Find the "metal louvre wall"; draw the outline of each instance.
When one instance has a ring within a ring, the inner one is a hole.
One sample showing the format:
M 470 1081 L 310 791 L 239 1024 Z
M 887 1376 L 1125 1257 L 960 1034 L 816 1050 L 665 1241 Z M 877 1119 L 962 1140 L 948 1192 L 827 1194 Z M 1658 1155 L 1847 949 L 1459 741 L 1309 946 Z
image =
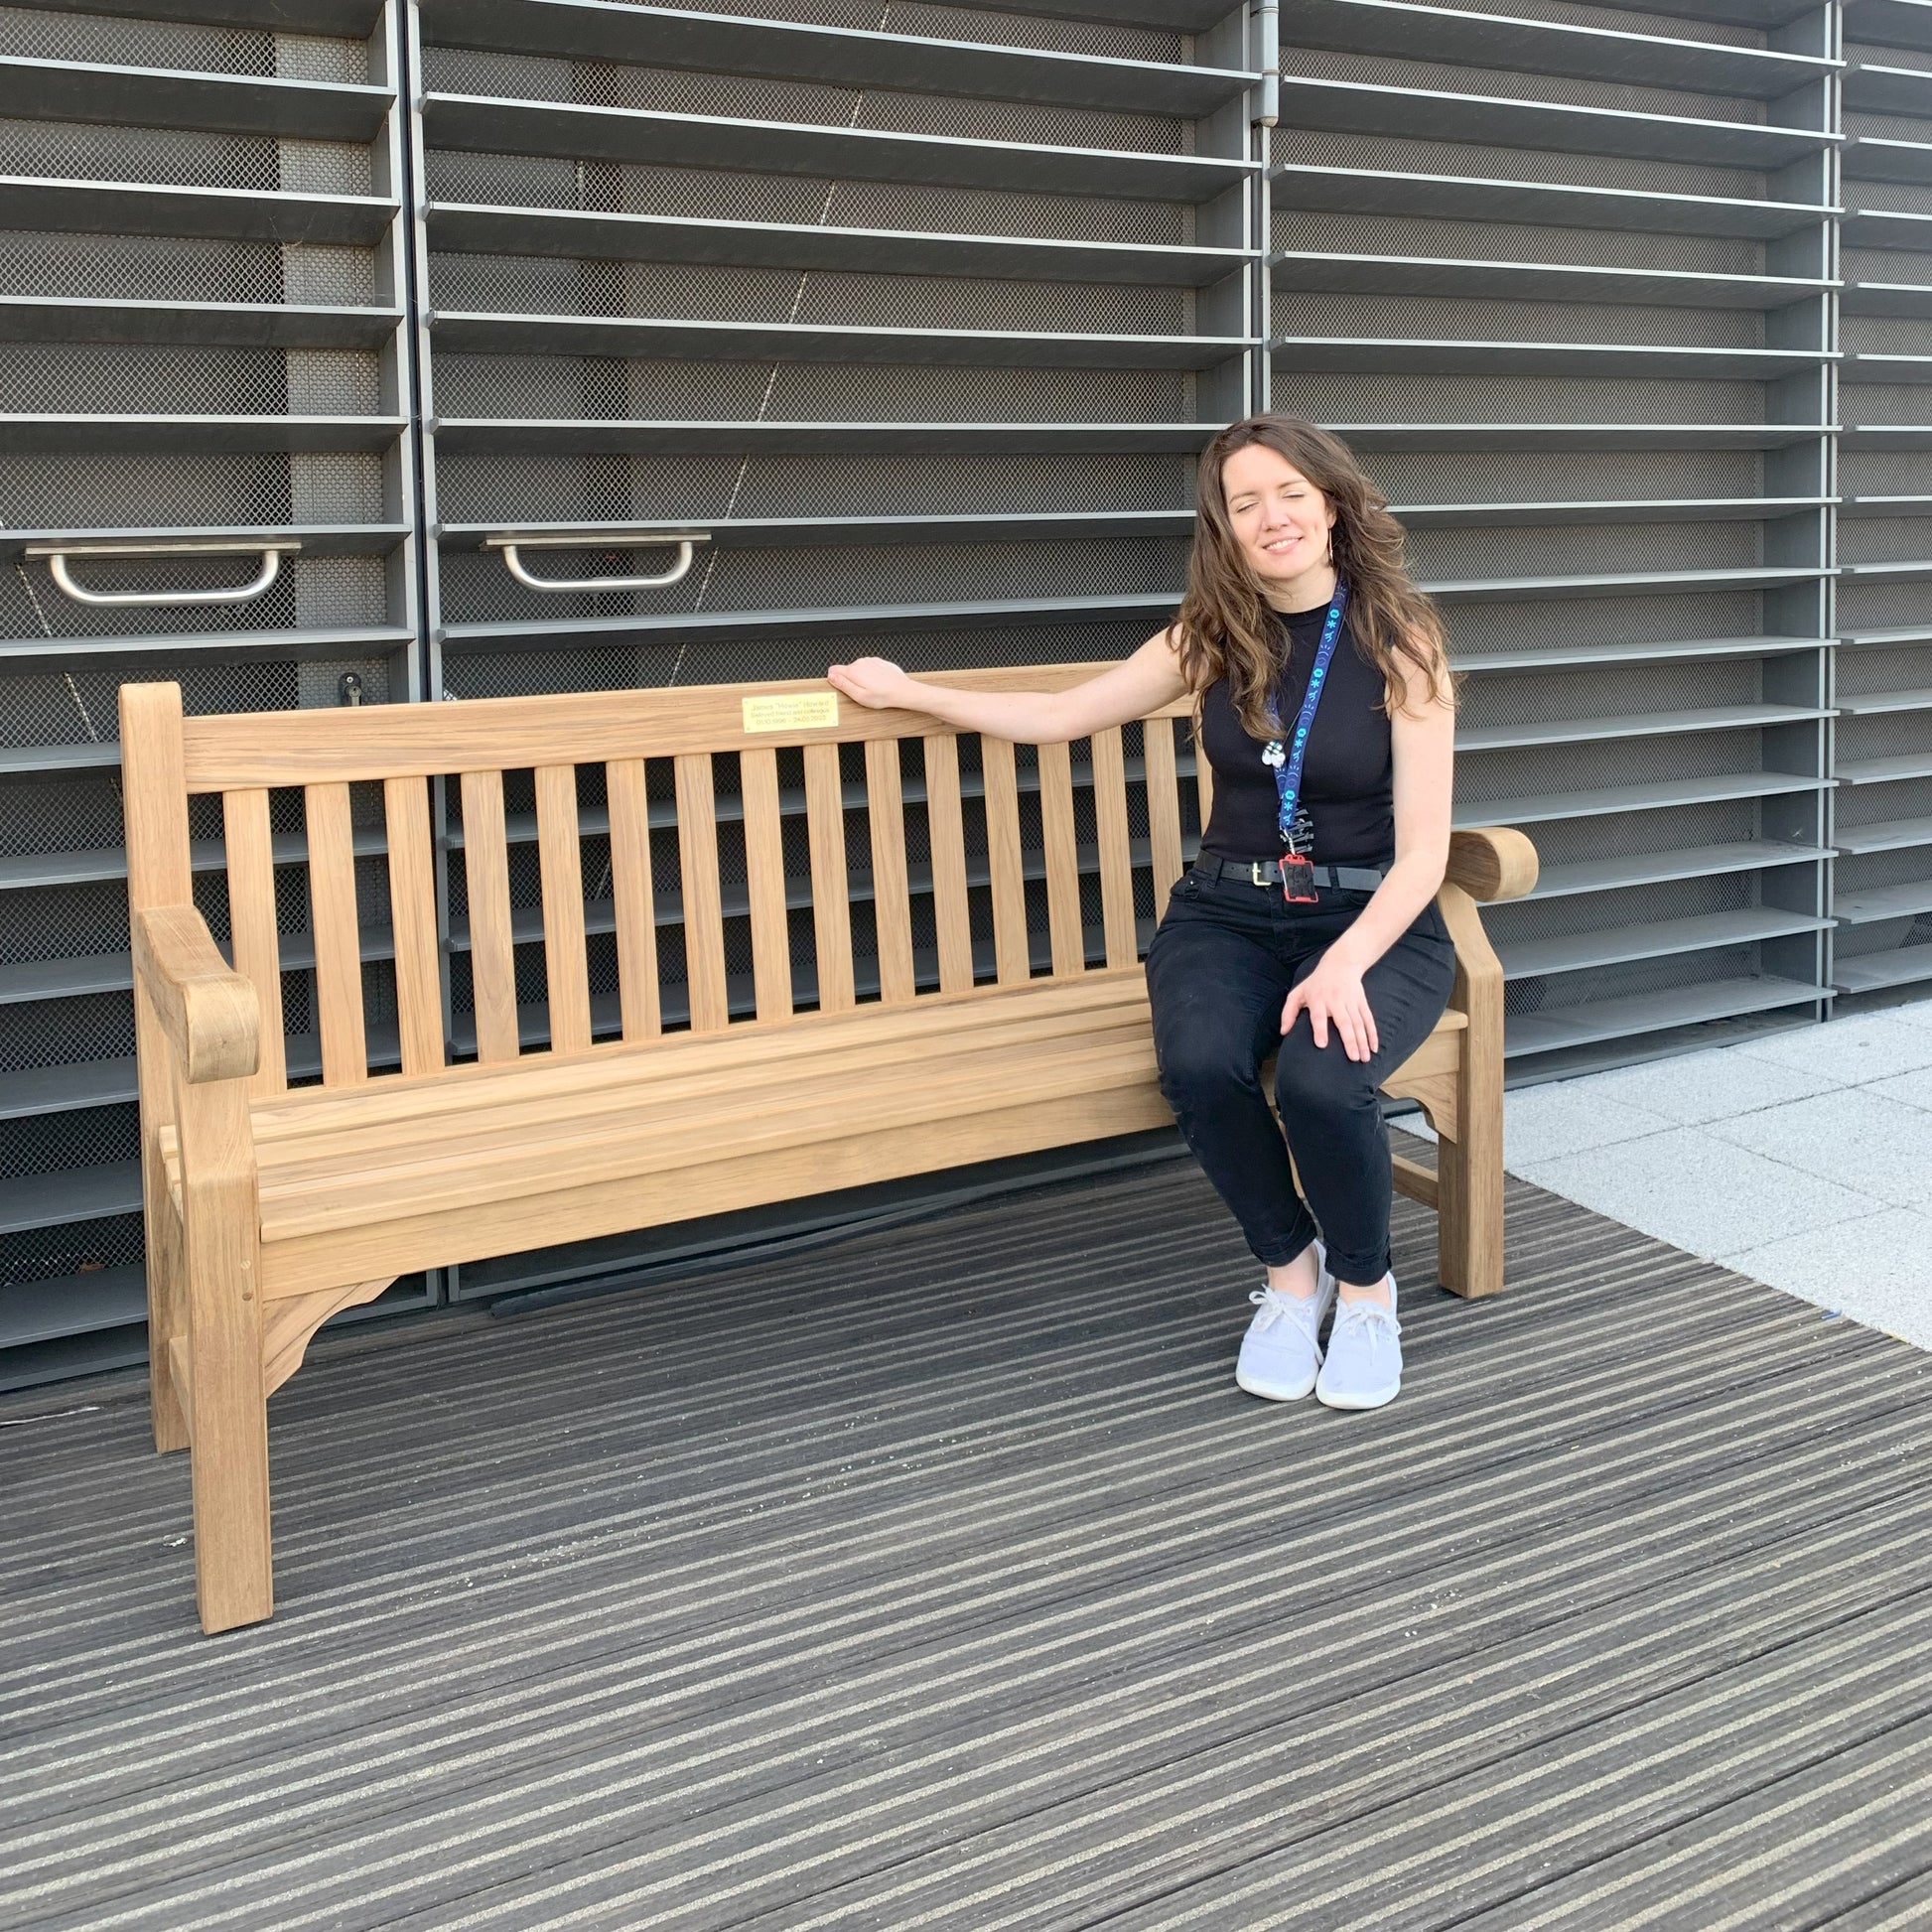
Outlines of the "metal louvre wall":
M 1510 1049 L 1517 1071 L 1582 1068 L 1668 1044 L 1681 1029 L 1749 1015 L 1821 1013 L 1829 992 L 1826 951 L 1835 15 L 1791 0 L 1689 0 L 1645 13 L 1541 0 L 1507 6 L 1303 0 L 1284 9 L 1280 123 L 1273 146 L 1272 400 L 1347 433 L 1411 530 L 1411 563 L 1446 606 L 1462 686 L 1457 817 L 1523 825 L 1544 858 L 1537 894 L 1487 917 L 1509 974 Z
M 1260 207 L 1247 21 L 1224 0 L 988 10 L 896 4 L 643 6 L 593 0 L 422 0 L 412 9 L 423 92 L 417 163 L 432 689 L 442 698 L 821 674 L 826 661 L 883 649 L 916 668 L 1125 655 L 1170 612 L 1182 577 L 1199 444 L 1259 396 Z M 750 939 L 733 773 L 720 769 L 728 964 L 750 1012 Z M 511 885 L 528 921 L 518 964 L 527 1035 L 545 1035 L 539 879 L 532 854 Z M 552 592 L 512 579 L 501 541 L 521 533 L 554 547 L 518 553 L 536 583 L 667 575 L 679 553 L 648 538 L 690 532 L 689 569 L 663 587 Z M 786 829 L 800 997 L 813 985 L 804 795 L 793 773 Z M 566 1250 L 451 1271 L 458 1298 L 553 1278 L 593 1259 Z M 684 1012 L 674 854 L 666 847 L 658 897 L 666 1016 Z M 602 1024 L 616 1032 L 616 960 L 604 891 L 591 886 L 593 995 Z M 860 950 L 868 930 L 862 763 L 854 761 L 848 827 Z M 463 879 L 451 870 L 454 1026 L 467 1028 Z M 603 867 L 604 798 L 583 773 L 587 880 Z M 530 801 L 511 792 L 512 836 L 535 837 Z M 990 895 L 974 892 L 989 963 Z M 1140 912 L 1151 931 L 1156 885 L 1146 876 Z M 1036 946 L 1047 956 L 1042 885 Z
M 0 7 L 0 328 L 10 339 L 0 402 L 0 1386 L 139 1357 L 143 1302 L 113 694 L 122 677 L 179 676 L 200 711 L 367 702 L 816 673 L 829 658 L 882 648 L 916 667 L 1124 654 L 1171 610 L 1182 580 L 1195 456 L 1210 427 L 1268 400 L 1347 433 L 1410 527 L 1412 561 L 1446 605 L 1464 687 L 1458 812 L 1530 830 L 1545 857 L 1538 894 L 1489 917 L 1510 972 L 1512 1070 L 1523 1077 L 1608 1063 L 1932 978 L 1932 0 L 1689 0 L 1641 13 L 1566 0 L 1307 0 L 1230 12 L 1226 0 L 1060 0 L 980 10 L 876 0 L 158 0 L 98 11 Z M 64 563 L 82 593 L 210 590 L 279 568 L 250 602 L 99 606 L 62 592 L 49 548 L 193 541 L 244 547 Z M 491 1293 L 622 1259 L 608 1245 L 494 1262 L 397 1291 L 407 1301 Z M 511 781 L 526 1038 L 546 1031 L 533 814 Z M 452 1038 L 469 1035 L 461 825 L 444 817 Z M 307 1010 L 301 818 L 282 837 L 287 1007 Z M 218 820 L 196 823 L 204 909 L 225 931 Z M 598 901 L 602 797 L 584 792 L 586 883 Z M 371 956 L 364 989 L 378 1050 L 389 966 Z M 663 575 L 691 535 L 690 569 L 662 587 L 610 588 L 610 578 Z M 381 819 L 358 833 L 379 907 Z
M 21 1382 L 140 1356 L 145 1311 L 129 960 L 118 784 L 116 688 L 124 679 L 179 678 L 196 712 L 408 699 L 421 694 L 415 493 L 407 431 L 406 234 L 394 12 L 376 0 L 315 0 L 285 9 L 198 0 L 140 0 L 138 15 L 56 4 L 0 8 L 0 1381 Z M 196 813 L 198 895 L 218 936 L 227 931 L 218 814 Z M 278 821 L 289 933 L 308 925 L 299 823 Z M 309 998 L 296 937 L 285 1000 L 298 1016 Z M 389 1305 L 426 1300 L 420 1277 L 393 1290 Z
M 1932 982 L 1932 7 L 1923 0 L 1851 0 L 1845 11 L 1846 46 L 1842 331 L 1840 515 L 1836 684 L 1835 983 L 1851 995 Z

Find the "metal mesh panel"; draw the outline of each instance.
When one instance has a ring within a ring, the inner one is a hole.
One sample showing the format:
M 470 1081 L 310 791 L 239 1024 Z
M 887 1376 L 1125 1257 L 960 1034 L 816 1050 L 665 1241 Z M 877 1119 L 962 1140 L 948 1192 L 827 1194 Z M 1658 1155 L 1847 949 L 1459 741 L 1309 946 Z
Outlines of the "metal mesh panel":
M 254 29 L 7 7 L 0 9 L 0 54 L 22 58 L 236 74 L 271 75 L 277 71 L 275 35 Z

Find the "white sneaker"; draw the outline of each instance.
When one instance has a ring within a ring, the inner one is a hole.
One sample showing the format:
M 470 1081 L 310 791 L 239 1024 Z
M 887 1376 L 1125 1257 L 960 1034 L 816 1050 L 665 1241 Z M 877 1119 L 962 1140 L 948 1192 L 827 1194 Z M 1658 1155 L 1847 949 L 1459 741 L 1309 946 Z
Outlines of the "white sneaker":
M 1314 1389 L 1317 1400 L 1330 1408 L 1353 1410 L 1375 1409 L 1393 1400 L 1401 1388 L 1402 1358 L 1399 1336 L 1402 1330 L 1394 1312 L 1396 1285 L 1392 1274 L 1387 1279 L 1391 1305 L 1388 1310 L 1369 1302 L 1338 1302 L 1325 1357 L 1321 1363 Z
M 1289 1401 L 1304 1398 L 1314 1388 L 1323 1357 L 1317 1338 L 1323 1318 L 1336 1300 L 1336 1279 L 1325 1270 L 1325 1251 L 1319 1242 L 1314 1244 L 1318 1284 L 1312 1297 L 1300 1298 L 1268 1288 L 1251 1293 L 1249 1300 L 1258 1308 L 1244 1336 L 1237 1360 L 1236 1381 L 1241 1390 L 1266 1400 Z

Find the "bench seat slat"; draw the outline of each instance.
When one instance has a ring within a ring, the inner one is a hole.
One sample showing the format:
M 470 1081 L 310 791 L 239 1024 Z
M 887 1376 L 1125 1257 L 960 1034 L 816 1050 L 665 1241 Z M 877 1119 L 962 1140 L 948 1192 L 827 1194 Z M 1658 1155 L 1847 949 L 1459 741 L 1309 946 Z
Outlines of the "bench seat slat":
M 871 1070 L 857 1067 L 790 1098 L 734 1088 L 734 1105 L 721 1107 L 715 1095 L 657 1104 L 537 1145 L 522 1135 L 447 1149 L 415 1163 L 332 1167 L 299 1179 L 264 1167 L 261 1177 L 262 1235 L 267 1243 L 425 1212 L 451 1214 L 508 1197 L 529 1197 L 560 1186 L 647 1174 L 661 1177 L 710 1158 L 797 1148 L 806 1153 L 861 1119 L 872 1132 L 1051 1097 L 1072 1083 L 1153 1085 L 1152 1053 L 1145 1026 L 1082 1038 L 1049 1055 L 1030 1043 L 921 1064 L 919 1076 L 885 1091 Z
M 558 1130 L 590 1132 L 598 1120 L 669 1107 L 692 1097 L 747 1095 L 746 1105 L 756 1105 L 759 1088 L 741 1061 L 698 1061 L 670 1071 L 637 1062 L 630 1080 L 593 1094 L 538 1082 L 486 1109 L 390 1112 L 379 1120 L 338 1115 L 324 1130 L 259 1142 L 264 1167 L 283 1173 L 337 1163 L 365 1164 L 385 1153 L 401 1163 L 432 1149 L 437 1157 L 473 1141 L 485 1144 L 524 1132 L 535 1142 Z M 949 1032 L 942 1037 L 949 1054 L 977 1054 L 1025 1044 L 1044 1053 L 1059 1051 L 1067 1042 L 1123 1029 L 1145 1034 L 1150 1024 L 1145 1003 L 1085 1014 L 1015 1015 L 999 1026 Z M 885 1079 L 916 1080 L 933 1057 L 940 1036 L 926 1034 L 884 1042 L 850 1041 L 830 1050 L 782 1061 L 786 1093 L 811 1091 L 861 1065 Z
M 258 1103 L 252 1111 L 257 1142 L 319 1130 L 319 1124 L 415 1116 L 421 1109 L 459 1111 L 490 1107 L 535 1085 L 588 1095 L 637 1079 L 640 1066 L 666 1070 L 690 1066 L 782 1067 L 856 1043 L 879 1043 L 1003 1024 L 1015 1012 L 1079 1015 L 1146 1004 L 1144 973 L 1137 967 L 1123 974 L 1095 973 L 1071 982 L 1036 981 L 1024 988 L 926 996 L 909 1009 L 859 1009 L 848 1015 L 805 1014 L 776 1035 L 746 1028 L 707 1036 L 685 1032 L 664 1035 L 644 1053 L 617 1041 L 578 1056 L 545 1058 L 509 1067 L 465 1063 L 426 1080 L 391 1076 L 351 1095 L 318 1088 L 296 1090 Z

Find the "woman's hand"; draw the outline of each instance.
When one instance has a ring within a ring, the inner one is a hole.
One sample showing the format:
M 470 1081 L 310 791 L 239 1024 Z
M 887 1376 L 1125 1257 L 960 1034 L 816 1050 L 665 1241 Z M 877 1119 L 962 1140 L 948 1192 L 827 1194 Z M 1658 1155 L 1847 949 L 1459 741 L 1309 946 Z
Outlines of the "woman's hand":
M 919 709 L 918 687 L 913 679 L 897 664 L 879 657 L 864 657 L 847 664 L 836 664 L 828 667 L 827 676 L 835 688 L 864 707 Z
M 1311 974 L 1292 989 L 1283 1008 L 1280 1033 L 1287 1036 L 1300 1011 L 1308 1012 L 1314 1043 L 1319 1048 L 1326 1048 L 1331 1023 L 1348 1059 L 1366 1062 L 1380 1047 L 1374 1018 L 1363 987 L 1361 971 L 1353 969 L 1330 948 Z

